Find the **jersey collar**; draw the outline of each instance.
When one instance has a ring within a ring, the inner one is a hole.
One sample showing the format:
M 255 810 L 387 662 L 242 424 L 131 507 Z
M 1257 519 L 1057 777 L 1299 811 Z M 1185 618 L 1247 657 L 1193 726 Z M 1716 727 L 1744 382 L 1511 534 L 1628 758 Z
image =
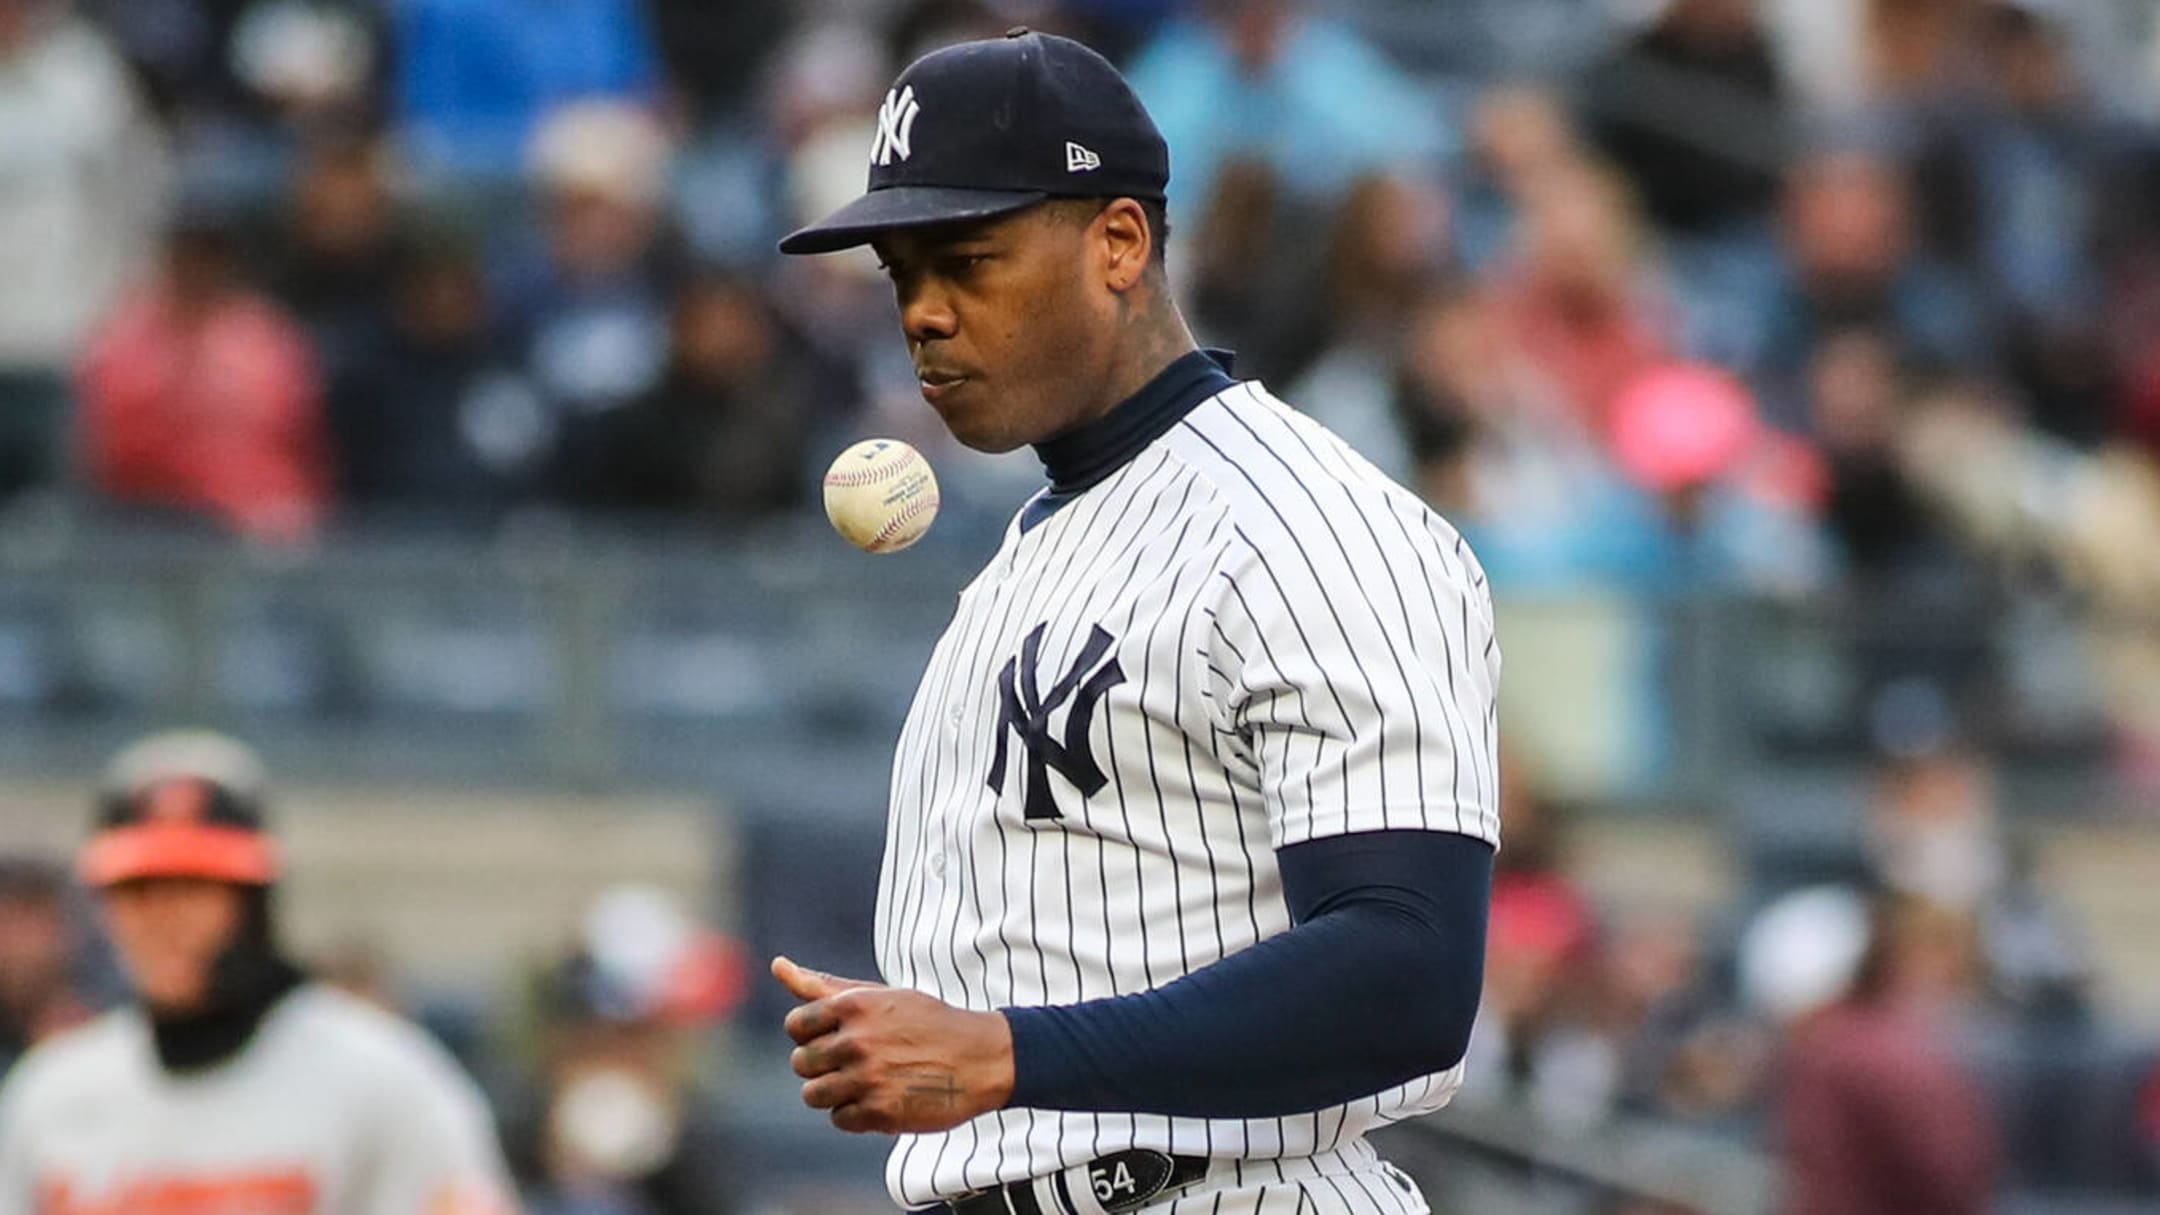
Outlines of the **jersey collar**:
M 1049 494 L 1057 498 L 1080 493 L 1112 475 L 1201 403 L 1236 384 L 1231 374 L 1234 355 L 1222 349 L 1192 350 L 1171 363 L 1146 385 L 1101 417 L 1034 446 L 1050 479 Z

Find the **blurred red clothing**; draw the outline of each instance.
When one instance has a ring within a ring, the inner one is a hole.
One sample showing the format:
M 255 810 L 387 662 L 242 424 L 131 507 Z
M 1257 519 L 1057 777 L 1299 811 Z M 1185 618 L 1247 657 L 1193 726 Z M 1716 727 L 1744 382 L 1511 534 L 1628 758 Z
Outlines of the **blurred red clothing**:
M 1977 1083 L 1921 1019 L 1892 1006 L 1846 1001 L 1823 1010 L 1799 1029 L 1790 1045 L 1778 1114 L 1788 1156 L 1790 1215 L 1977 1215 L 1988 1210 L 2000 1165 L 2000 1142 L 1990 1107 Z
M 1539 280 L 1534 273 L 1514 277 L 1500 284 L 1497 296 L 1506 331 L 1525 367 L 1533 370 L 1562 398 L 1593 434 L 1607 435 L 1610 408 L 1621 390 L 1669 356 L 1661 307 L 1651 300 L 1624 293 L 1575 292 Z
M 128 298 L 96 334 L 81 367 L 80 384 L 84 453 L 93 487 L 114 501 L 203 512 L 254 538 L 291 541 L 308 535 L 326 512 L 329 485 L 320 375 L 308 338 L 298 325 L 267 300 L 242 292 L 227 292 L 196 309 L 181 309 L 164 288 L 151 287 Z

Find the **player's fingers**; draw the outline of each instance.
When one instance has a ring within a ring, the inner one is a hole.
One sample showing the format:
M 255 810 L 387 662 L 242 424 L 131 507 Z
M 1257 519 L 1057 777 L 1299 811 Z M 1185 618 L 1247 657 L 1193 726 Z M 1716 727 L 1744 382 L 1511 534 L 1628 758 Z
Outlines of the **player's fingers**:
M 791 1066 L 797 1075 L 807 1079 L 814 1078 L 842 1068 L 860 1056 L 855 1043 L 844 1035 L 834 1033 L 797 1047 L 790 1055 Z
M 830 1114 L 830 1120 L 837 1129 L 852 1133 L 868 1133 L 886 1130 L 887 1122 L 863 1103 L 856 1102 L 835 1107 Z
M 847 1072 L 835 1072 L 807 1081 L 801 1088 L 802 1099 L 808 1107 L 818 1109 L 835 1109 L 860 1100 L 868 1091 L 868 1084 L 860 1076 Z
M 770 972 L 792 994 L 803 1001 L 817 1000 L 834 993 L 836 989 L 826 981 L 826 976 L 798 965 L 783 955 L 774 959 Z
M 840 1011 L 830 1001 L 820 1000 L 797 1007 L 784 1018 L 784 1028 L 794 1042 L 803 1046 L 838 1029 L 840 1024 Z
M 870 981 L 850 979 L 803 967 L 782 955 L 772 962 L 772 973 L 791 993 L 804 1000 L 816 1000 L 848 990 L 880 986 Z

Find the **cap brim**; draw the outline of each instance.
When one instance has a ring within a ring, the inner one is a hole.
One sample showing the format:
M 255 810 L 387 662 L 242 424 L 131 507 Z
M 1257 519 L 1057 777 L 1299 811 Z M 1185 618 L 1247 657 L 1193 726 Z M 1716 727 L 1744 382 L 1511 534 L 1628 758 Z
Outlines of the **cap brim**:
M 791 233 L 778 244 L 784 254 L 809 254 L 828 253 L 864 244 L 887 232 L 910 228 L 993 218 L 1046 200 L 1051 195 L 1037 191 L 1011 191 L 919 186 L 895 186 L 865 194 L 818 223 Z
M 126 881 L 157 877 L 188 877 L 251 885 L 267 885 L 276 879 L 278 866 L 274 846 L 261 832 L 201 823 L 145 823 L 103 830 L 94 835 L 79 858 L 78 875 L 87 886 L 102 887 Z

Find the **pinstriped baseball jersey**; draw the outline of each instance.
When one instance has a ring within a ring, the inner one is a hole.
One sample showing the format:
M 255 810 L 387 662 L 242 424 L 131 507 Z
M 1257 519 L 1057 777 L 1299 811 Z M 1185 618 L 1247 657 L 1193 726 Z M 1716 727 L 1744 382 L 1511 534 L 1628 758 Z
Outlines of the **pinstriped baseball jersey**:
M 1290 927 L 1274 850 L 1316 838 L 1393 828 L 1457 832 L 1498 843 L 1495 693 L 1500 665 L 1486 580 L 1469 548 L 1447 523 L 1321 428 L 1248 381 L 1209 397 L 1117 471 L 1028 528 L 1014 521 L 994 558 L 964 591 L 918 689 L 898 745 L 875 929 L 884 979 L 970 1009 L 1062 1004 L 1153 989 Z M 1127 1146 L 1254 1161 L 1342 1157 L 1371 1126 L 1440 1107 L 1460 1081 L 1459 1067 L 1339 1106 L 1280 1118 L 1221 1119 L 1006 1109 L 940 1133 L 900 1137 L 886 1172 L 893 1199 L 908 1207 L 1062 1169 Z

